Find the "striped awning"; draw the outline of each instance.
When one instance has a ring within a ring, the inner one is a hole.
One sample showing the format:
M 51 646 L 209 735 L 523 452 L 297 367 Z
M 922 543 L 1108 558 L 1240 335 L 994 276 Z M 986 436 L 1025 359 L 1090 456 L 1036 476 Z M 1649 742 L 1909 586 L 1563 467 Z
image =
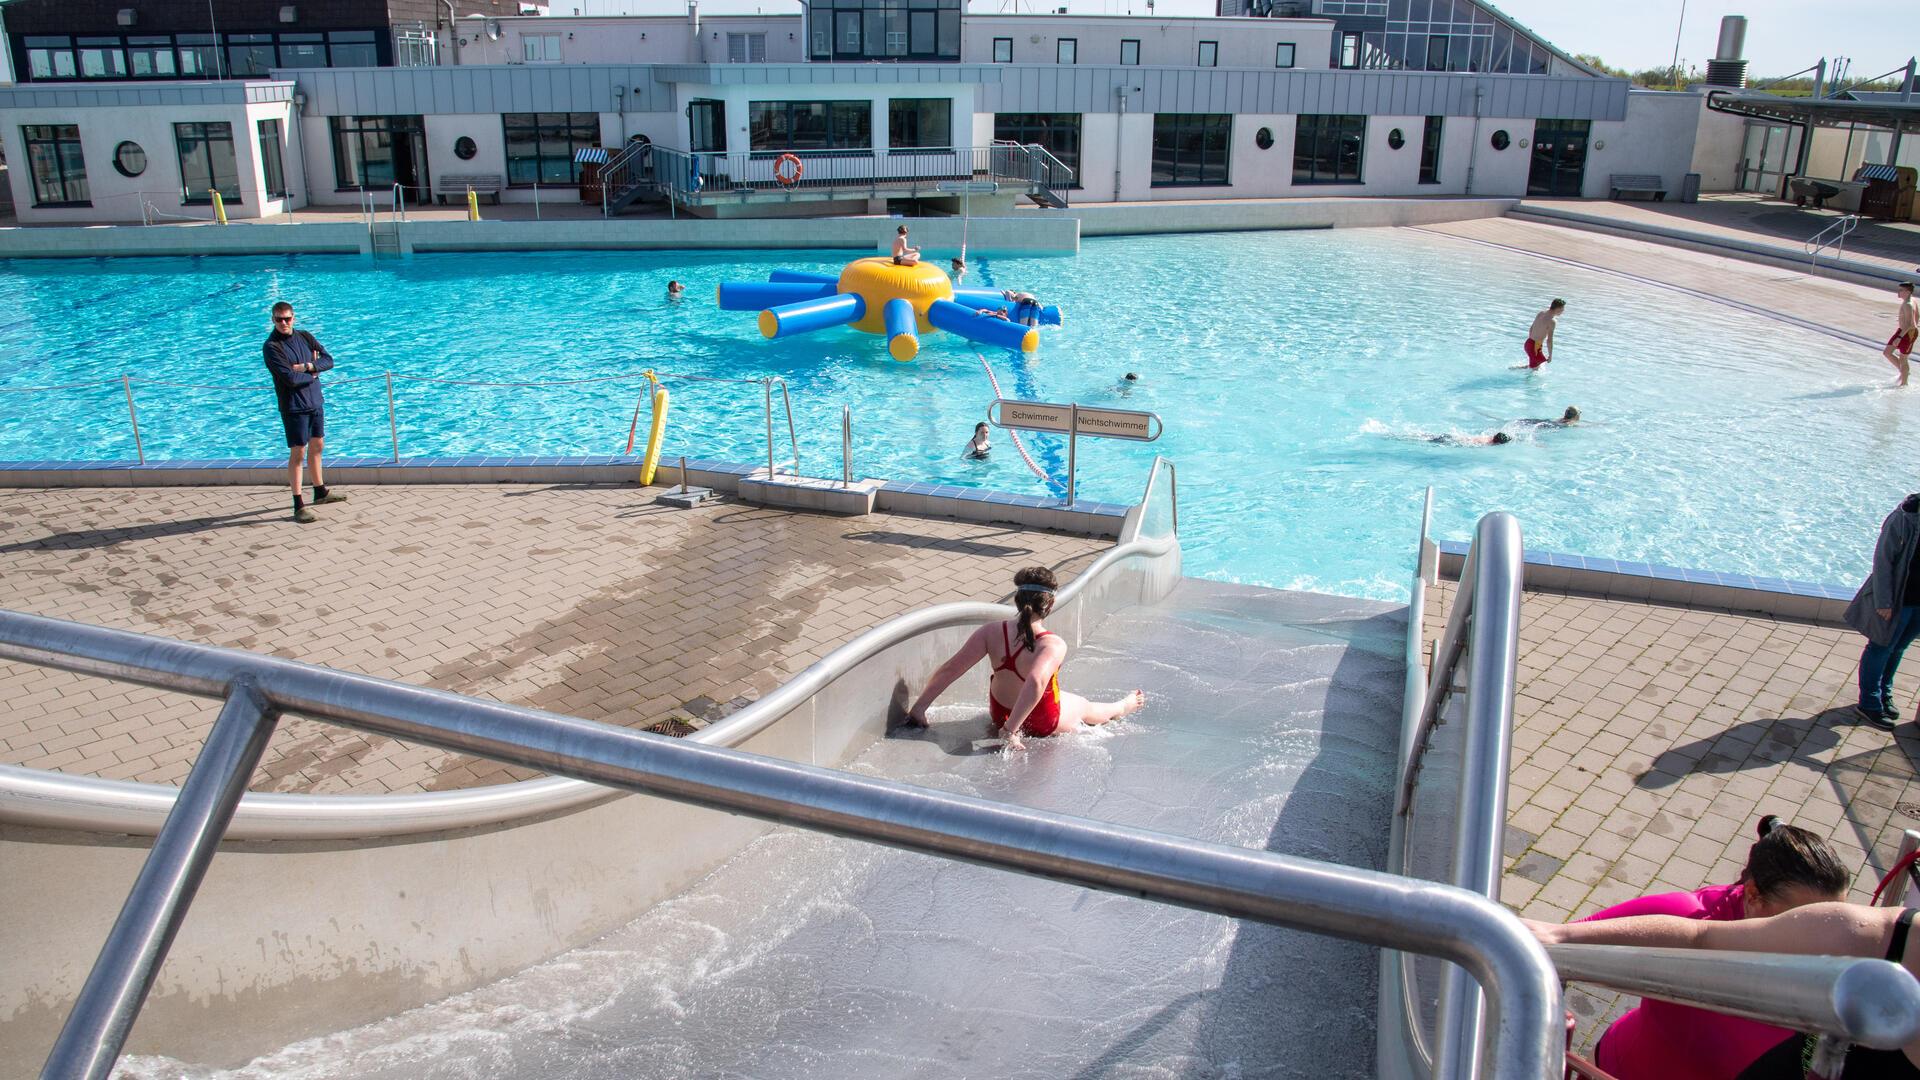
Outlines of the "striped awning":
M 1860 167 L 1857 171 L 1855 180 L 1897 181 L 1899 177 L 1897 167 L 1883 164 L 1867 164 Z
M 606 148 L 598 147 L 577 148 L 574 160 L 576 164 L 593 164 L 604 165 L 609 161 L 609 152 Z

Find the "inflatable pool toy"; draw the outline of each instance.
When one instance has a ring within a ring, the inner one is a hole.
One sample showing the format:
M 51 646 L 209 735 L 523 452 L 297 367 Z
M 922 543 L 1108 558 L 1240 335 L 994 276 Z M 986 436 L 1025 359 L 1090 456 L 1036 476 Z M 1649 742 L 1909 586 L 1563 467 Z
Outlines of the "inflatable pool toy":
M 917 357 L 920 334 L 943 330 L 982 344 L 1031 352 L 1038 348 L 1038 327 L 1022 324 L 1025 316 L 1042 325 L 1061 325 L 1060 310 L 1028 299 L 1015 302 L 996 289 L 955 289 L 944 271 L 932 263 L 897 264 L 888 256 L 859 259 L 847 265 L 838 276 L 787 270 L 772 271 L 767 282 L 732 282 L 719 284 L 715 296 L 722 311 L 759 311 L 759 328 L 766 338 L 777 339 L 840 325 L 887 337 L 889 354 L 905 362 Z M 995 312 L 1007 314 L 1006 319 L 992 317 Z
M 669 405 L 669 393 L 651 369 L 643 374 L 649 382 L 651 391 L 652 414 L 649 438 L 644 452 L 640 479 L 641 485 L 651 485 L 657 470 Z M 626 451 L 630 455 L 634 446 L 640 407 L 649 397 L 644 392 L 636 406 Z

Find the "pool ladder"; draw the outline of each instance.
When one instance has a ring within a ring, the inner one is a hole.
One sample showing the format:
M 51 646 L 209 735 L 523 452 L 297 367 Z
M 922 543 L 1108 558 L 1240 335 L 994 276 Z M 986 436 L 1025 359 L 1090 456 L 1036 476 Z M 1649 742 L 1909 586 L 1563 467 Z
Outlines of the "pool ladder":
M 1833 249 L 1832 259 L 1836 263 L 1844 253 L 1845 239 L 1858 228 L 1862 218 L 1856 214 L 1848 214 L 1836 220 L 1804 243 L 1810 259 L 1810 272 L 1817 274 L 1821 253 L 1829 248 Z
M 385 221 L 381 221 L 375 208 L 373 193 L 367 191 L 364 214 L 369 233 L 370 253 L 376 259 L 384 255 L 399 257 L 404 254 L 403 231 L 407 219 L 402 185 L 395 183 L 392 189 L 392 206 Z

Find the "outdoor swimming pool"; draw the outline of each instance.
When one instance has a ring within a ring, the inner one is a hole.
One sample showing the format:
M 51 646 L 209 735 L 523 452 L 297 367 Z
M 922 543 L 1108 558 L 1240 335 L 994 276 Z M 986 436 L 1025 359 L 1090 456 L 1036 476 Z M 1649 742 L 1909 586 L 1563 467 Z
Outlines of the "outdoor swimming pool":
M 1880 519 L 1912 485 L 1906 450 L 1920 426 L 1911 395 L 1881 390 L 1889 376 L 1872 349 L 1705 299 L 1414 229 L 1089 239 L 1078 257 L 1013 258 L 973 253 L 975 283 L 1031 289 L 1068 316 L 1031 357 L 989 353 L 1007 395 L 1156 411 L 1167 424 L 1159 444 L 1083 440 L 1078 467 L 1082 497 L 1132 502 L 1155 452 L 1179 463 L 1188 573 L 1229 581 L 1403 598 L 1422 489 L 1437 487 L 1436 535 L 1462 539 L 1485 510 L 1517 511 L 1531 548 L 1844 585 L 1863 576 Z M 388 455 L 385 373 L 493 382 L 591 378 L 642 369 L 743 379 L 777 374 L 791 386 L 805 473 L 839 476 L 841 406 L 853 409 L 855 474 L 1046 493 L 999 431 L 991 461 L 964 461 L 960 449 L 993 395 L 974 350 L 951 335 L 928 335 L 916 363 L 894 363 L 878 337 L 836 330 L 775 343 L 762 340 L 751 314 L 716 311 L 712 285 L 788 267 L 836 273 L 852 252 L 558 252 L 435 256 L 371 264 L 354 257 L 155 259 L 0 263 L 0 290 L 19 299 L 0 315 L 0 388 L 90 383 L 58 392 L 0 395 L 0 460 L 132 459 L 121 374 L 133 374 L 148 459 L 284 456 L 270 392 L 186 389 L 160 383 L 265 386 L 259 350 L 270 302 L 286 298 L 341 363 L 328 398 L 328 454 Z M 638 382 L 513 391 L 401 380 L 395 388 L 402 454 L 610 454 L 625 448 Z M 667 452 L 747 462 L 766 459 L 758 385 L 676 381 Z M 1434 445 L 1423 434 L 1487 432 L 1519 418 L 1554 416 L 1575 403 L 1593 423 L 1488 448 Z M 1541 376 L 1513 370 L 1530 315 L 1556 294 L 1569 300 L 1556 363 Z M 1064 441 L 1030 436 L 1037 460 L 1063 479 Z M 690 285 L 686 300 L 664 299 L 670 277 Z M 1118 388 L 1127 370 L 1143 377 L 1129 393 Z

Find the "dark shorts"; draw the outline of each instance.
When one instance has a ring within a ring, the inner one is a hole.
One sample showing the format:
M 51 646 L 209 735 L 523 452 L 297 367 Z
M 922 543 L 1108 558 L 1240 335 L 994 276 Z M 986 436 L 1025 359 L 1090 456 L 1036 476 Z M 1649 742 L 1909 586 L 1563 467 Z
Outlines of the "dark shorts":
M 306 446 L 313 438 L 324 438 L 324 412 L 295 412 L 281 414 L 288 447 L 292 448 Z

